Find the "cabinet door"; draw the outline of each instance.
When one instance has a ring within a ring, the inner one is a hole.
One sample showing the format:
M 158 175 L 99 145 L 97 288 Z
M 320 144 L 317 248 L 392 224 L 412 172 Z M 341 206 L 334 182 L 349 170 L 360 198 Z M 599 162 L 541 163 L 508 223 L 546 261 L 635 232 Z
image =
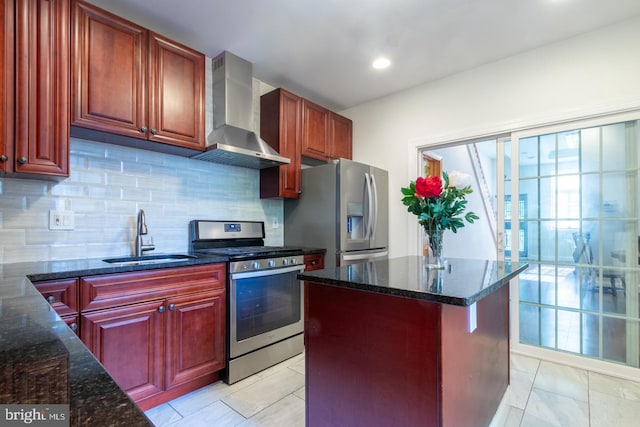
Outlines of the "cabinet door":
M 77 314 L 73 315 L 61 316 L 61 318 L 69 327 L 76 335 L 80 336 L 79 321 L 79 316 L 80 315 Z
M 51 305 L 60 316 L 72 315 L 76 315 L 78 311 L 78 279 L 62 279 L 60 280 L 55 280 L 35 283 L 34 285 L 37 289 Z
M 147 31 L 141 27 L 82 1 L 76 1 L 74 6 L 73 31 L 72 110 L 72 124 L 93 129 L 139 138 L 146 138 L 148 125 L 147 120 L 147 90 L 146 86 L 147 64 Z
M 305 254 L 304 257 L 305 271 L 311 271 L 315 270 L 324 269 L 324 254 Z
M 136 401 L 161 393 L 163 388 L 163 319 L 165 315 L 163 301 L 154 301 L 146 303 L 122 307 L 81 314 L 81 336 L 84 343 L 121 387 Z
M 150 33 L 149 40 L 149 122 L 149 140 L 196 149 L 204 149 L 205 145 L 204 128 L 204 55 L 154 33 Z
M 68 176 L 69 150 L 69 106 L 70 0 L 16 0 L 15 43 L 16 56 L 15 73 L 15 151 L 13 170 L 17 172 Z
M 10 171 L 12 167 L 13 151 L 13 144 L 14 140 L 13 131 L 13 124 L 14 102 L 13 94 L 14 70 L 14 0 L 0 0 L 0 58 L 3 62 L 0 68 L 0 173 Z
M 352 159 L 352 121 L 345 117 L 339 115 L 332 112 L 330 115 L 330 156 L 335 159 L 339 158 Z
M 210 373 L 216 372 L 224 368 L 225 358 L 225 289 L 220 289 L 215 291 L 180 297 L 169 298 L 167 302 L 166 345 L 166 370 L 167 374 L 166 385 L 167 390 L 171 388 Z
M 261 97 L 261 137 L 275 149 L 279 154 L 290 159 L 290 164 L 282 165 L 276 168 L 261 169 L 261 198 L 279 197 L 290 198 L 299 198 L 301 181 L 301 114 L 302 98 L 280 88 Z
M 306 156 L 317 159 L 324 160 L 328 160 L 329 148 L 329 117 L 330 111 L 307 100 L 303 100 L 302 105 L 302 156 Z

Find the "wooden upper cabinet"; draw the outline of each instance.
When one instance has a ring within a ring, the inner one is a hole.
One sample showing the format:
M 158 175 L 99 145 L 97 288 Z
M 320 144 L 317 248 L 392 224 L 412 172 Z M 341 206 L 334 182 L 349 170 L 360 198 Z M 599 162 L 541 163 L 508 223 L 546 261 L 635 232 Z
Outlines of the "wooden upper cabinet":
M 14 0 L 0 0 L 0 55 L 2 62 L 0 66 L 0 112 L 1 116 L 0 125 L 0 173 L 8 171 L 12 165 L 14 136 L 13 135 L 14 99 L 13 95 L 14 71 Z
M 278 89 L 261 96 L 261 137 L 281 155 L 290 159 L 290 164 L 260 170 L 260 198 L 282 197 L 287 198 L 299 198 L 301 189 L 301 111 L 303 100 L 299 97 L 283 89 Z
M 303 125 L 302 136 L 302 155 L 321 160 L 327 160 L 329 151 L 329 119 L 330 111 L 318 105 L 303 99 L 302 108 L 302 121 Z
M 332 158 L 339 158 L 352 159 L 352 120 L 332 112 L 330 116 L 329 134 L 330 154 Z
M 135 24 L 85 2 L 75 0 L 73 14 L 73 63 L 72 125 L 199 150 L 204 149 L 204 55 L 163 37 Z
M 204 73 L 205 60 L 204 55 L 154 33 L 150 33 L 149 40 L 150 61 L 149 84 L 150 97 L 149 112 L 149 140 L 198 149 L 203 149 L 205 145 L 204 126 L 204 84 L 205 80 Z
M 329 161 L 335 159 L 341 158 L 352 159 L 352 121 L 325 108 L 304 99 L 302 107 L 302 156 L 323 161 Z
M 146 87 L 147 59 L 146 50 L 148 33 L 144 28 L 119 18 L 87 3 L 78 1 L 74 3 L 73 18 L 73 70 L 72 74 L 73 90 L 72 100 L 73 104 L 72 124 L 76 125 L 138 138 L 146 136 L 146 132 L 142 130 L 147 124 L 147 98 Z
M 69 128 L 70 0 L 15 0 L 15 87 L 15 105 L 14 152 L 13 159 L 8 159 L 5 170 L 9 172 L 63 176 L 69 176 Z

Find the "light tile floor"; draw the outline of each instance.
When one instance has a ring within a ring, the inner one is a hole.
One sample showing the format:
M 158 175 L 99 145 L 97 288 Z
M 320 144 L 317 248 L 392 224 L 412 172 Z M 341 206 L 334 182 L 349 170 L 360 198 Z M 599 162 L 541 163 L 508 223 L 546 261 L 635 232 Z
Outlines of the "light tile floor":
M 640 425 L 640 382 L 630 381 L 512 353 L 511 381 L 507 419 L 503 427 L 636 427 Z M 304 355 L 299 355 L 253 376 L 230 386 L 220 381 L 147 411 L 147 415 L 156 426 L 234 426 L 287 427 L 304 426 Z

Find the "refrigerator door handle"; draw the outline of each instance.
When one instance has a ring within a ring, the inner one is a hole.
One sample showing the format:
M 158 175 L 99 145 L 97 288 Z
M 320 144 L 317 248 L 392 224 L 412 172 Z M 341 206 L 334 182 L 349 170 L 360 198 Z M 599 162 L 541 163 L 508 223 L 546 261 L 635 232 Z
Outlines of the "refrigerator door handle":
M 375 178 L 373 174 L 370 175 L 372 186 L 372 190 L 374 198 L 374 213 L 373 218 L 371 222 L 371 234 L 370 238 L 375 239 L 377 225 L 378 219 L 378 195 L 376 183 Z
M 372 191 L 371 186 L 370 175 L 367 173 L 365 173 L 365 179 L 367 194 L 368 209 L 366 213 L 367 221 L 365 228 L 364 240 L 368 240 L 372 237 L 371 234 L 371 219 L 373 208 Z
M 381 250 L 383 251 L 371 252 L 360 253 L 350 254 L 346 254 L 342 255 L 342 259 L 345 261 L 363 260 L 370 259 L 379 258 L 388 256 L 388 250 Z

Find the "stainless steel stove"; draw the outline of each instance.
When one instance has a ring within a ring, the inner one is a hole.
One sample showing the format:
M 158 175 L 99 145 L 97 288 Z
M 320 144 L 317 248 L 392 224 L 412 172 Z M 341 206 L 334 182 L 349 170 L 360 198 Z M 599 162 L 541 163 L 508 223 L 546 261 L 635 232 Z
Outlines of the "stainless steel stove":
M 255 221 L 226 221 L 192 220 L 189 227 L 190 249 L 191 253 L 198 256 L 221 255 L 229 258 L 227 270 L 227 329 L 226 368 L 223 378 L 229 385 L 302 352 L 303 344 L 304 300 L 302 285 L 295 276 L 304 269 L 302 248 L 264 246 L 264 223 Z

